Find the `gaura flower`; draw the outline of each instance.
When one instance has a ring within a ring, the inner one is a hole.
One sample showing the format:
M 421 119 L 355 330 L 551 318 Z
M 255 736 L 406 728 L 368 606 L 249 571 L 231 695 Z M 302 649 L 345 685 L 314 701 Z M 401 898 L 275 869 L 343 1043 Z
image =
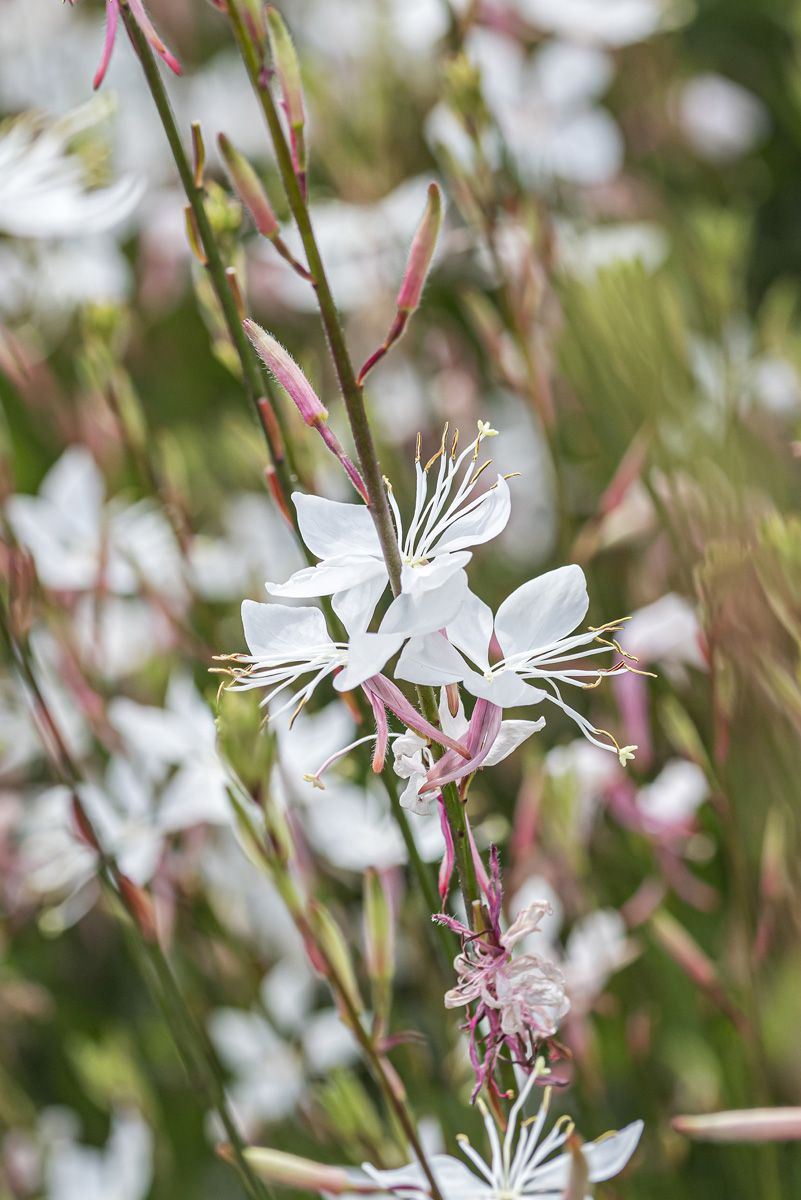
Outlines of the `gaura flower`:
M 542 1136 L 550 1105 L 551 1089 L 546 1087 L 536 1118 L 522 1119 L 522 1112 L 535 1083 L 549 1073 L 539 1059 L 511 1109 L 505 1133 L 482 1104 L 482 1112 L 491 1151 L 490 1161 L 485 1161 L 464 1135 L 459 1138 L 460 1146 L 472 1167 L 449 1155 L 435 1155 L 429 1161 L 443 1200 L 522 1200 L 538 1197 L 542 1200 L 561 1200 L 571 1179 L 572 1153 L 567 1151 L 552 1157 L 572 1136 L 575 1127 L 569 1118 L 562 1116 L 546 1136 Z M 638 1120 L 593 1142 L 582 1144 L 579 1151 L 584 1156 L 589 1183 L 605 1181 L 619 1174 L 629 1161 L 640 1139 L 644 1123 Z M 429 1200 L 431 1187 L 421 1167 L 415 1164 L 392 1170 L 380 1170 L 364 1163 L 362 1170 L 384 1190 L 405 1200 Z
M 458 433 L 447 446 L 447 425 L 438 452 L 421 466 L 419 440 L 416 462 L 416 495 L 412 518 L 406 527 L 390 487 L 389 496 L 402 561 L 401 592 L 391 603 L 379 627 L 379 634 L 412 636 L 443 628 L 456 617 L 468 592 L 465 567 L 472 557 L 469 547 L 485 543 L 503 530 L 510 515 L 510 497 L 507 482 L 500 474 L 491 488 L 476 495 L 476 485 L 490 463 L 477 464 L 482 441 L 496 433 L 486 422 L 479 422 L 478 435 L 462 453 L 457 455 Z M 388 584 L 387 568 L 368 507 L 297 493 L 293 494 L 302 539 L 321 562 L 297 572 L 284 584 L 267 582 L 267 590 L 272 596 L 302 598 L 331 595 L 334 609 L 349 629 L 366 629 Z M 437 469 L 430 495 L 429 486 L 435 465 Z
M 0 232 L 22 238 L 52 239 L 102 233 L 122 223 L 139 203 L 143 190 L 143 182 L 130 174 L 107 186 L 91 187 L 87 165 L 75 147 L 76 136 L 92 128 L 108 113 L 108 106 L 103 100 L 95 100 L 71 111 L 57 121 L 34 113 L 25 114 L 5 127 L 0 137 Z
M 590 741 L 601 748 L 615 750 L 622 764 L 632 758 L 635 746 L 620 747 L 612 735 L 598 728 L 565 701 L 559 687 L 566 685 L 584 689 L 596 687 L 604 677 L 635 670 L 632 661 L 613 638 L 602 637 L 617 631 L 620 624 L 613 622 L 599 628 L 570 634 L 586 615 L 589 604 L 585 578 L 580 566 L 572 565 L 553 570 L 520 586 L 500 606 L 494 620 L 490 608 L 469 592 L 457 615 L 447 624 L 445 637 L 439 632 L 411 639 L 401 654 L 395 672 L 397 678 L 423 684 L 461 683 L 475 696 L 503 708 L 537 704 L 548 700 L 572 718 Z M 585 659 L 610 652 L 619 655 L 613 665 L 600 668 L 589 665 Z M 500 656 L 489 662 L 493 648 Z
M 391 712 L 410 728 L 468 759 L 468 749 L 425 720 L 394 684 L 380 673 L 388 658 L 397 651 L 402 639 L 396 636 L 362 633 L 352 642 L 335 642 L 329 634 L 323 613 L 319 609 L 266 604 L 245 600 L 242 605 L 243 626 L 250 653 L 217 656 L 219 661 L 237 664 L 233 667 L 218 668 L 216 672 L 233 676 L 228 690 L 241 691 L 265 687 L 266 693 L 261 705 L 271 705 L 270 716 L 274 719 L 291 707 L 294 717 L 307 704 L 318 684 L 329 675 L 334 675 L 334 688 L 342 693 L 361 685 L 373 711 L 377 726 L 374 770 L 381 771 L 389 737 L 387 711 Z M 319 781 L 319 776 L 331 763 L 365 739 L 360 738 L 350 746 L 330 757 L 310 782 Z M 294 685 L 307 676 L 312 677 L 295 690 Z

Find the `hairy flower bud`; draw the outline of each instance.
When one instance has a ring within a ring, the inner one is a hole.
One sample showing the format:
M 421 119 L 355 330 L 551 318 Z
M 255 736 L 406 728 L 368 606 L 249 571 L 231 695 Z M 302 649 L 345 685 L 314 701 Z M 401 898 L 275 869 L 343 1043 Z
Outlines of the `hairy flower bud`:
M 293 42 L 281 15 L 273 6 L 267 8 L 267 24 L 271 53 L 281 89 L 282 101 L 289 125 L 294 168 L 305 195 L 306 149 L 304 136 L 305 110 L 299 63 Z
M 327 419 L 328 414 L 311 385 L 298 365 L 279 342 L 250 319 L 243 321 L 244 328 L 258 354 L 276 380 L 287 393 L 296 406 L 305 423 L 312 426 Z
M 232 185 L 238 197 L 251 216 L 259 232 L 264 236 L 271 240 L 278 236 L 280 227 L 261 182 L 251 164 L 233 145 L 224 133 L 218 135 L 218 146 Z

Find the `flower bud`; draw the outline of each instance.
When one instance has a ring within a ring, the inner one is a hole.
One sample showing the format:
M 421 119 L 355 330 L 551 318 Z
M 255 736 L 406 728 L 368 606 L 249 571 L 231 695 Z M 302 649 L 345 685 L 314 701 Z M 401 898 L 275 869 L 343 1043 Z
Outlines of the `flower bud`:
M 336 982 L 339 986 L 335 990 L 344 992 L 350 1008 L 357 1014 L 364 1012 L 364 1005 L 360 995 L 350 952 L 342 932 L 328 909 L 314 901 L 311 907 L 311 924 L 319 947 L 336 977 Z M 339 995 L 336 995 L 341 1014 L 350 1019 L 351 1013 L 341 1004 Z
M 354 1189 L 347 1171 L 340 1167 L 320 1163 L 278 1150 L 256 1147 L 247 1147 L 244 1152 L 245 1158 L 257 1175 L 271 1183 L 287 1186 L 300 1191 L 323 1192 L 337 1195 Z M 223 1158 L 228 1158 L 227 1148 L 221 1148 L 220 1153 Z
M 194 121 L 191 126 L 191 130 L 193 150 L 193 177 L 195 187 L 200 190 L 203 186 L 203 182 L 206 158 L 205 144 L 202 133 L 200 122 Z
M 233 145 L 224 133 L 218 135 L 218 146 L 232 185 L 238 197 L 251 216 L 259 232 L 272 241 L 278 234 L 280 226 L 261 182 L 254 169 L 248 161 Z
M 364 878 L 364 932 L 367 969 L 371 980 L 383 982 L 391 979 L 394 973 L 394 927 L 391 901 L 387 891 L 386 878 L 374 869 L 368 869 Z
M 287 393 L 296 406 L 305 423 L 312 426 L 327 419 L 328 413 L 298 365 L 277 340 L 263 330 L 253 321 L 248 319 L 243 322 L 244 328 L 258 354 L 276 380 Z
M 271 5 L 267 10 L 268 33 L 273 61 L 279 79 L 284 107 L 290 126 L 296 130 L 302 128 L 305 122 L 305 112 L 299 64 L 294 45 L 286 26 L 279 12 Z
M 428 196 L 425 210 L 412 242 L 405 272 L 398 296 L 397 305 L 399 311 L 407 314 L 415 311 L 419 305 L 422 293 L 430 268 L 442 221 L 442 206 L 440 190 L 436 183 L 430 183 L 428 190 Z
M 777 1107 L 759 1109 L 726 1111 L 695 1116 L 680 1115 L 672 1119 L 672 1126 L 678 1132 L 694 1140 L 716 1142 L 768 1142 L 801 1140 L 801 1107 Z
M 187 238 L 191 251 L 201 266 L 207 266 L 207 257 L 204 249 L 200 232 L 195 213 L 191 206 L 185 206 L 185 217 Z

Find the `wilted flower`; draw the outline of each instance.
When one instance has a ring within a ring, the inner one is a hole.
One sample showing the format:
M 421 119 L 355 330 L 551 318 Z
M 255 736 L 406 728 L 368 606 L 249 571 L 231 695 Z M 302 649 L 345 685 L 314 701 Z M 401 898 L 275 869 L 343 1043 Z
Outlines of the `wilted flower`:
M 533 953 L 512 958 L 513 947 L 523 938 L 539 930 L 541 920 L 551 912 L 547 901 L 535 901 L 522 911 L 505 933 L 501 929 L 502 890 L 497 850 L 493 847 L 490 854 L 490 877 L 485 888 L 489 926 L 476 934 L 454 918 L 439 914 L 433 918 L 461 935 L 464 949 L 453 962 L 460 982 L 444 996 L 447 1008 L 472 1006 L 467 1025 L 471 1061 L 476 1074 L 475 1096 L 483 1084 L 496 1088 L 492 1073 L 504 1049 L 518 1064 L 525 1065 L 533 1062 L 539 1042 L 552 1036 L 570 1007 L 561 971 L 555 964 Z
M 142 0 L 127 0 L 127 6 L 133 19 L 139 27 L 147 41 L 155 52 L 170 68 L 177 75 L 181 75 L 181 66 L 166 46 L 155 29 L 146 12 Z M 93 86 L 96 90 L 103 82 L 111 59 L 120 16 L 120 0 L 106 0 L 106 30 L 102 58 L 93 81 Z

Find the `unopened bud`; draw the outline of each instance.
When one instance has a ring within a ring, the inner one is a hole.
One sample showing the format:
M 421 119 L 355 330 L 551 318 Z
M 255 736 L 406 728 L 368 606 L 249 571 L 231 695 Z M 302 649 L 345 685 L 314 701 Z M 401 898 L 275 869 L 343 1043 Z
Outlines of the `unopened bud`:
M 244 328 L 258 354 L 278 383 L 287 393 L 297 408 L 304 422 L 310 426 L 327 419 L 328 413 L 298 365 L 280 343 L 249 318 L 243 322 Z
M 336 996 L 341 1015 L 349 1019 L 351 1015 L 348 1008 L 360 1015 L 365 1009 L 359 991 L 351 955 L 344 936 L 330 911 L 316 901 L 311 908 L 311 924 L 319 947 L 336 978 L 331 983 L 337 985 L 336 991 L 344 992 L 342 999 L 347 1000 L 347 1006 L 342 1005 L 340 995 Z
M 346 1169 L 320 1163 L 278 1150 L 256 1147 L 247 1147 L 244 1152 L 244 1156 L 257 1175 L 268 1182 L 289 1187 L 297 1190 L 338 1195 L 355 1189 Z M 231 1157 L 228 1147 L 221 1147 L 217 1152 L 226 1159 Z
M 186 206 L 185 211 L 186 230 L 188 242 L 193 254 L 199 263 L 203 266 L 207 266 L 207 257 L 203 246 L 199 228 L 194 211 L 190 206 Z
M 678 1132 L 694 1140 L 716 1142 L 772 1142 L 801 1140 L 801 1107 L 777 1107 L 759 1109 L 727 1111 L 697 1116 L 680 1115 L 673 1119 L 672 1126 Z
M 279 233 L 280 227 L 264 188 L 252 165 L 233 145 L 224 133 L 218 135 L 218 146 L 232 185 L 239 199 L 250 214 L 258 231 L 272 241 Z
M 196 121 L 192 123 L 191 128 L 193 151 L 193 160 L 194 170 L 193 174 L 195 187 L 200 190 L 203 186 L 203 181 L 206 158 L 206 151 L 200 123 Z
M 567 1186 L 563 1194 L 564 1200 L 585 1200 L 589 1190 L 589 1167 L 582 1148 L 583 1144 L 582 1139 L 574 1132 L 568 1139 L 568 1149 L 570 1156 L 570 1171 Z
M 281 89 L 283 105 L 290 128 L 294 165 L 303 185 L 306 167 L 306 150 L 303 132 L 305 123 L 305 111 L 299 63 L 293 42 L 281 15 L 273 6 L 267 8 L 267 27 L 273 61 Z
M 391 901 L 387 891 L 386 878 L 374 869 L 369 869 L 364 876 L 364 929 L 366 962 L 369 975 L 373 980 L 384 981 L 391 979 L 394 972 L 394 927 Z
M 430 183 L 428 190 L 428 196 L 425 211 L 413 239 L 404 276 L 398 296 L 397 307 L 401 312 L 410 313 L 418 308 L 433 257 L 442 221 L 442 209 L 441 192 L 436 183 Z

